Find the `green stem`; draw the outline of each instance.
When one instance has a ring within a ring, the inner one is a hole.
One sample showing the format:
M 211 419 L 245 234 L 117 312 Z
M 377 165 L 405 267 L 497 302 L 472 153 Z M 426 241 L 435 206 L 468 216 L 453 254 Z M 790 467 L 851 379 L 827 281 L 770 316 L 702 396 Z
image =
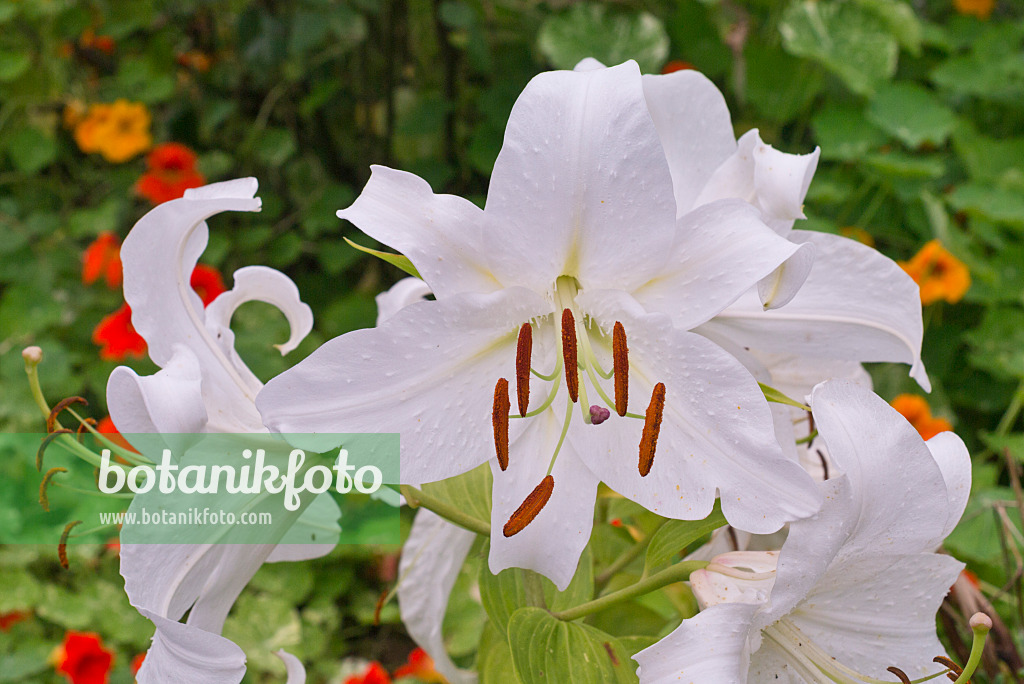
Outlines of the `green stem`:
M 972 648 L 967 662 L 964 666 L 962 672 L 953 684 L 967 684 L 980 664 L 987 636 L 992 626 L 991 619 L 980 613 L 976 613 L 971 620 L 971 626 L 973 634 Z
M 412 508 L 421 506 L 431 511 L 453 523 L 470 531 L 486 537 L 490 536 L 490 524 L 463 512 L 454 506 L 446 502 L 425 493 L 421 490 L 408 485 L 401 485 L 401 491 Z
M 667 522 L 667 519 L 659 522 L 656 528 L 648 535 L 643 539 L 637 542 L 618 557 L 611 564 L 595 577 L 595 583 L 598 587 L 602 587 L 617 573 L 629 565 L 637 558 L 645 552 L 649 545 L 651 539 L 658 529 Z
M 615 604 L 656 590 L 668 585 L 688 579 L 691 573 L 708 565 L 708 561 L 683 561 L 634 584 L 630 586 L 558 613 L 553 613 L 554 617 L 564 621 L 572 621 L 603 610 Z
M 996 434 L 1000 436 L 1005 436 L 1013 425 L 1019 415 L 1021 410 L 1024 405 L 1024 380 L 1022 380 L 1015 391 L 1010 404 L 1001 419 L 996 429 Z

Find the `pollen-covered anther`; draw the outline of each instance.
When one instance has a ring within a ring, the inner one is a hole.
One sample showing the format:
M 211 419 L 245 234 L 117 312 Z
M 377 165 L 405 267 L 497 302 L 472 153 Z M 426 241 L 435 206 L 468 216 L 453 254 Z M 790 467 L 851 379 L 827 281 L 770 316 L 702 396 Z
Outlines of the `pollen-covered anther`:
M 47 489 L 52 479 L 56 474 L 68 472 L 66 468 L 60 467 L 54 467 L 47 471 L 41 482 L 39 492 L 39 502 L 45 512 L 49 512 L 50 508 L 47 492 Z
M 78 396 L 72 396 L 62 400 L 55 405 L 47 418 L 46 422 L 47 432 L 52 433 L 55 428 L 58 415 L 65 409 L 73 404 L 78 403 L 88 407 L 88 401 L 82 397 Z
M 552 475 L 547 475 L 534 489 L 511 516 L 503 528 L 503 534 L 506 538 L 511 537 L 520 532 L 537 517 L 551 497 L 553 491 L 554 481 Z
M 962 668 L 956 663 L 947 657 L 945 656 L 935 656 L 932 661 L 945 667 L 958 677 L 962 673 Z
M 575 320 L 570 308 L 565 308 L 562 313 L 561 328 L 562 346 L 566 383 L 570 399 L 575 404 L 578 400 L 579 387 L 578 368 L 578 353 Z
M 618 416 L 625 416 L 628 404 L 628 350 L 626 336 L 624 328 L 620 322 L 616 322 L 613 329 L 612 350 L 613 358 L 614 392 L 615 408 Z
M 58 556 L 61 566 L 65 569 L 69 569 L 69 564 L 66 549 L 71 530 L 76 526 L 82 523 L 80 519 L 67 524 L 64 529 L 61 535 L 58 546 Z
M 592 425 L 599 425 L 606 421 L 610 417 L 611 413 L 608 409 L 599 405 L 592 405 L 589 410 Z
M 639 472 L 642 477 L 646 477 L 651 470 L 653 463 L 664 409 L 666 389 L 664 383 L 657 383 L 653 390 L 651 400 L 646 412 L 643 430 L 639 448 Z
M 527 322 L 522 325 L 520 329 L 517 342 L 516 365 L 517 397 L 520 416 L 525 416 L 528 410 L 530 391 L 530 378 L 532 358 L 532 344 L 533 340 L 531 323 Z
M 507 470 L 509 459 L 509 425 L 510 403 L 508 392 L 508 381 L 504 378 L 500 378 L 497 382 L 495 387 L 492 410 L 492 419 L 495 449 L 498 462 L 502 471 Z

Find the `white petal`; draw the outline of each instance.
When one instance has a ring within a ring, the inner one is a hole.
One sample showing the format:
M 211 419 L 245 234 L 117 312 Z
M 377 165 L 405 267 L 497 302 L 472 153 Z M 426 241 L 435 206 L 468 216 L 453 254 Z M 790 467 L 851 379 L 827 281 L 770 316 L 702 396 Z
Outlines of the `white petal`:
M 775 644 L 769 640 L 765 640 L 757 651 L 752 654 L 747 677 L 747 684 L 808 684 L 807 679 L 801 677 L 794 665 L 787 661 L 787 655 Z
M 972 479 L 970 455 L 962 439 L 953 432 L 946 431 L 938 434 L 927 440 L 926 444 L 942 473 L 947 489 L 947 496 L 949 503 L 949 515 L 942 536 L 947 537 L 958 523 L 965 509 L 971 490 Z
M 748 644 L 751 617 L 758 608 L 756 604 L 733 603 L 714 606 L 683 622 L 677 629 L 652 646 L 639 652 L 632 658 L 640 664 L 637 673 L 642 684 L 746 684 L 750 655 Z
M 709 569 L 698 570 L 690 575 L 691 589 L 702 611 L 711 606 L 726 603 L 763 604 L 767 602 L 772 588 L 778 557 L 778 551 L 733 551 L 714 557 L 710 562 L 730 568 L 737 568 L 772 575 L 761 579 L 743 579 Z
M 561 406 L 557 411 L 553 409 L 527 420 L 528 425 L 510 445 L 509 468 L 502 472 L 493 458 L 491 465 L 494 480 L 491 521 L 490 570 L 495 574 L 506 568 L 517 567 L 531 569 L 547 577 L 562 591 L 566 588 L 576 572 L 580 557 L 590 538 L 598 481 L 567 440 L 562 446 L 551 474 L 554 480 L 554 487 L 550 498 L 537 517 L 516 535 L 506 538 L 503 534 L 504 525 L 546 475 L 549 462 L 562 430 L 565 404 L 556 399 Z M 573 423 L 583 424 L 578 406 L 574 405 Z
M 842 556 L 849 557 L 862 554 L 931 552 L 942 541 L 949 517 L 954 517 L 947 495 L 947 487 L 941 471 L 931 453 L 915 429 L 894 409 L 875 394 L 849 381 L 834 380 L 818 386 L 812 393 L 811 402 L 816 424 L 829 449 L 830 455 L 850 480 L 857 530 L 843 545 Z
M 304 667 L 300 660 L 293 655 L 281 649 L 274 653 L 285 663 L 287 677 L 286 684 L 304 684 L 306 680 L 306 672 Z
M 432 657 L 436 668 L 453 684 L 471 684 L 476 681 L 475 673 L 458 669 L 447 654 L 442 633 L 442 624 L 452 589 L 476 535 L 450 523 L 428 510 L 420 509 L 417 513 L 407 541 L 403 547 L 399 568 L 399 579 L 397 597 L 402 619 L 411 638 Z
M 234 281 L 232 289 L 219 295 L 206 309 L 206 326 L 214 334 L 230 333 L 231 318 L 238 307 L 247 302 L 254 301 L 265 302 L 277 308 L 285 315 L 290 327 L 290 335 L 286 343 L 274 346 L 284 355 L 296 348 L 313 327 L 313 318 L 311 308 L 301 301 L 298 289 L 290 278 L 277 270 L 263 266 L 250 266 L 236 270 L 233 277 Z M 248 370 L 235 353 L 236 367 L 240 364 L 239 372 Z M 229 352 L 234 353 L 234 345 L 222 342 Z
M 643 75 L 643 86 L 647 104 L 665 150 L 673 182 L 678 215 L 682 215 L 694 209 L 696 199 L 712 174 L 737 148 L 729 112 L 724 98 L 715 85 L 703 75 L 693 70 L 684 70 L 665 75 Z
M 409 305 L 379 327 L 352 332 L 328 342 L 296 366 L 271 380 L 259 396 L 258 405 L 268 428 L 283 433 L 401 432 L 401 475 L 403 482 L 414 484 L 439 480 L 464 472 L 494 456 L 491 416 L 494 388 L 499 377 L 514 378 L 516 336 L 521 323 L 550 312 L 550 304 L 528 290 L 515 288 L 486 295 L 461 295 Z
M 157 628 L 150 648 L 137 675 L 137 683 L 142 684 L 239 684 L 245 673 L 245 655 L 237 645 L 223 637 L 189 625 L 179 623 L 149 610 L 140 609 L 141 614 L 154 622 Z
M 649 311 L 663 312 L 671 316 L 676 327 L 687 330 L 707 321 L 727 307 L 798 250 L 797 246 L 775 234 L 762 223 L 755 209 L 740 200 L 728 200 L 700 207 L 677 220 L 677 235 L 668 260 L 659 272 L 633 292 L 633 296 Z
M 261 425 L 252 404 L 260 385 L 250 373 L 242 373 L 205 325 L 205 314 L 200 299 L 191 288 L 190 279 L 198 258 L 205 247 L 207 236 L 206 218 L 223 211 L 259 211 L 261 200 L 253 197 L 256 187 L 255 179 L 241 179 L 186 193 L 186 197 L 161 204 L 140 219 L 125 240 L 121 252 L 124 269 L 124 296 L 132 311 L 132 323 L 141 336 L 147 340 L 150 358 L 162 368 L 172 361 L 176 345 L 186 345 L 196 357 L 203 376 L 203 395 L 208 411 L 225 412 L 224 423 L 241 432 L 260 429 Z
M 451 195 L 435 195 L 427 182 L 410 173 L 374 165 L 371 177 L 360 196 L 349 208 L 339 211 L 337 215 L 352 222 L 368 235 L 400 252 L 409 258 L 433 292 L 440 296 L 447 296 L 463 292 L 492 292 L 500 286 L 491 274 L 483 244 L 484 232 L 508 228 L 490 224 L 484 213 L 470 201 Z
M 157 433 L 169 435 L 201 432 L 209 419 L 202 399 L 202 375 L 197 358 L 188 348 L 178 344 L 162 370 L 153 375 L 141 377 L 128 367 L 120 366 L 112 371 L 107 384 L 107 399 L 110 416 L 123 434 L 144 433 Z
M 376 295 L 375 300 L 378 310 L 376 325 L 380 325 L 383 321 L 392 316 L 404 307 L 416 302 L 424 300 L 427 295 L 432 294 L 429 286 L 423 281 L 414 277 L 408 277 L 399 281 L 386 291 Z
M 577 277 L 582 287 L 636 287 L 650 278 L 664 261 L 674 233 L 675 204 L 672 194 L 672 180 L 662 147 L 645 103 L 638 66 L 632 61 L 615 67 L 577 72 L 561 71 L 542 73 L 531 80 L 512 109 L 502 149 L 494 165 L 485 211 L 496 227 L 485 234 L 489 255 L 505 284 L 519 284 L 545 292 L 561 274 Z
M 287 531 L 265 562 L 303 561 L 322 557 L 332 551 L 340 540 L 341 530 L 339 523 L 341 512 L 339 505 L 328 491 L 314 497 L 312 502 Z M 377 492 L 394 490 L 383 487 Z M 317 540 L 314 542 L 307 542 L 311 537 Z
M 894 557 L 866 559 L 836 567 L 826 574 L 807 598 L 789 617 L 807 636 L 842 663 L 869 676 L 886 677 L 886 667 L 898 666 L 914 680 L 941 670 L 931 659 L 946 652 L 936 636 L 935 617 L 944 598 L 964 565 L 952 557 L 929 553 Z
M 738 142 L 735 152 L 716 169 L 696 201 L 697 206 L 725 198 L 737 198 L 750 202 L 761 211 L 767 224 L 782 236 L 788 235 L 795 219 L 804 218 L 803 203 L 820 155 L 820 148 L 807 155 L 797 155 L 780 152 L 762 141 L 755 128 L 743 135 Z
M 621 320 L 626 332 L 629 350 L 629 410 L 644 415 L 655 383 L 662 382 L 667 386 L 664 414 L 652 470 L 643 478 L 637 468 L 643 421 L 615 416 L 600 426 L 571 427 L 569 437 L 595 474 L 616 491 L 662 516 L 684 519 L 702 519 L 710 513 L 718 490 L 725 516 L 733 526 L 753 533 L 772 533 L 788 521 L 810 515 L 820 507 L 820 495 L 810 477 L 794 462 L 785 458 L 774 437 L 772 412 L 755 380 L 735 358 L 702 337 L 673 328 L 665 316 L 645 313 L 623 293 L 587 292 L 576 300 L 602 325 Z
M 583 59 L 574 66 L 573 71 L 588 71 L 607 68 L 603 63 L 592 57 L 588 57 Z
M 919 356 L 923 331 L 920 300 L 917 286 L 896 263 L 872 249 L 855 241 L 833 235 L 793 230 L 789 239 L 799 244 L 814 244 L 815 260 L 808 279 L 792 301 L 778 309 L 765 312 L 755 292 L 750 292 L 698 330 L 712 339 L 727 339 L 760 352 L 862 362 L 885 361 L 912 364 L 911 375 L 927 390 L 930 386 Z
M 763 306 L 766 310 L 779 308 L 790 302 L 805 282 L 813 266 L 814 260 L 813 246 L 809 244 L 803 244 L 782 264 L 769 275 L 761 279 L 758 283 L 758 294 Z

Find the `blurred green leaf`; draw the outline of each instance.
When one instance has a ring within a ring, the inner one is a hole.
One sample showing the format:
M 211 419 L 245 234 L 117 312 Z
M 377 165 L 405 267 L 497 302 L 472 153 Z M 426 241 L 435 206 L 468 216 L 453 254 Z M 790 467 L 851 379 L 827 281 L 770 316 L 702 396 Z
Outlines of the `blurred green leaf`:
M 970 358 L 972 365 L 1000 377 L 1019 379 L 1024 379 L 1024 310 L 1018 307 L 996 306 L 986 310 L 980 325 L 964 336 L 971 348 Z
M 926 143 L 938 146 L 943 144 L 953 130 L 956 122 L 953 112 L 938 101 L 932 93 L 917 84 L 900 82 L 886 85 L 877 92 L 869 105 L 867 114 L 870 119 L 891 135 L 897 138 L 910 148 L 917 148 Z
M 620 11 L 595 3 L 579 3 L 560 14 L 548 18 L 541 27 L 537 40 L 538 50 L 558 69 L 571 69 L 584 58 L 593 57 L 608 66 L 614 66 L 630 59 L 636 60 L 643 72 L 658 72 L 668 56 L 669 39 L 662 22 L 651 14 Z
M 794 0 L 786 10 L 779 28 L 785 48 L 792 54 L 816 60 L 843 80 L 850 89 L 858 94 L 869 95 L 896 73 L 898 44 L 886 24 L 877 15 L 850 1 L 822 3 L 811 0 Z
M 0 82 L 7 82 L 15 80 L 27 72 L 31 64 L 31 56 L 23 52 L 18 52 L 0 51 Z
M 55 140 L 38 129 L 33 127 L 26 127 L 15 132 L 7 142 L 7 150 L 15 167 L 24 174 L 35 174 L 52 163 L 57 155 L 57 145 Z
M 833 159 L 847 161 L 853 161 L 861 158 L 868 152 L 879 147 L 887 141 L 886 136 L 867 120 L 860 109 L 850 106 L 826 105 L 811 120 L 817 143 L 821 148 L 821 159 Z

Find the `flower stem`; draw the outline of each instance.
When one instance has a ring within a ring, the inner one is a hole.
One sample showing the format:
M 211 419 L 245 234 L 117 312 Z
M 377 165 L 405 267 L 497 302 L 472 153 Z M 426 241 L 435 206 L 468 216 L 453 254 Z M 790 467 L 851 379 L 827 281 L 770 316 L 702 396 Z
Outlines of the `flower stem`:
M 992 626 L 992 621 L 988 616 L 982 613 L 977 613 L 970 619 L 970 624 L 973 634 L 973 642 L 968 661 L 963 668 L 962 672 L 953 684 L 966 684 L 980 664 L 987 636 Z
M 658 529 L 668 521 L 664 518 L 649 535 L 637 542 L 618 557 L 606 568 L 595 577 L 595 585 L 602 588 L 614 575 L 627 566 L 647 549 L 651 540 Z
M 490 527 L 488 523 L 465 513 L 449 503 L 425 493 L 421 490 L 408 485 L 401 485 L 401 491 L 409 505 L 414 508 L 421 506 L 431 511 L 453 523 L 470 531 L 486 537 L 490 537 Z
M 668 585 L 688 579 L 691 573 L 708 565 L 707 561 L 683 561 L 632 585 L 563 611 L 552 614 L 557 618 L 564 621 L 572 621 L 603 610 L 615 604 L 656 590 Z

